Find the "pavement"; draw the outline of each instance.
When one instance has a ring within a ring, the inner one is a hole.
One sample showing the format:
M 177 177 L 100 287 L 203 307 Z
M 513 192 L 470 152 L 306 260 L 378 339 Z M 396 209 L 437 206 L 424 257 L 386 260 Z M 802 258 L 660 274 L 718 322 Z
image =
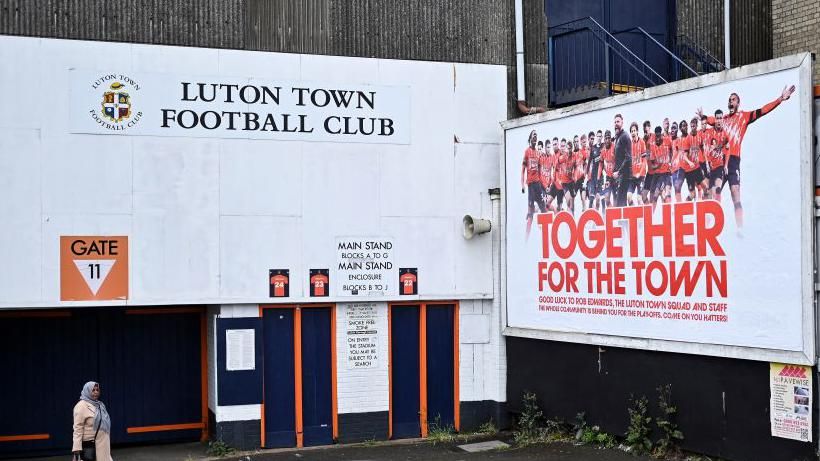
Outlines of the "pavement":
M 651 461 L 649 457 L 635 456 L 617 449 L 605 449 L 589 446 L 576 446 L 572 444 L 559 442 L 543 445 L 537 445 L 520 448 L 505 448 L 469 454 L 456 446 L 466 442 L 433 443 L 422 439 L 407 440 L 293 449 L 278 449 L 236 453 L 222 458 L 207 457 L 207 444 L 193 443 L 116 448 L 111 452 L 115 461 L 202 461 L 206 460 L 243 461 L 327 461 L 331 460 L 356 461 L 403 461 L 426 460 L 475 461 L 495 460 L 504 461 L 542 460 L 549 461 Z M 26 461 L 65 461 L 71 457 L 64 456 L 28 459 Z M 498 437 L 481 437 L 469 441 L 501 440 L 509 441 L 508 437 L 502 435 Z

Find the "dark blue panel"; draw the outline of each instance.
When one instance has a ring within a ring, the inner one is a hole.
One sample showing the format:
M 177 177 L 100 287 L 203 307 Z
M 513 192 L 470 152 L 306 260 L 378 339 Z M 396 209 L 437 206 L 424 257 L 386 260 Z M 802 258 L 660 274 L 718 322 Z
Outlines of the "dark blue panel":
M 127 427 L 201 422 L 201 356 L 200 317 L 198 313 L 176 314 L 125 315 L 125 308 L 103 308 L 73 309 L 69 317 L 0 318 L 0 369 L 15 371 L 3 375 L 0 385 L 0 405 L 4 408 L 20 409 L 0 417 L 0 435 L 49 434 L 49 440 L 0 444 L 0 453 L 69 453 L 71 445 L 71 412 L 85 381 L 96 381 L 101 384 L 102 396 L 112 418 L 112 439 L 113 443 L 183 440 L 198 440 L 200 430 L 154 432 L 142 434 L 127 434 Z M 29 402 L 21 407 L 18 401 Z
M 591 16 L 600 22 L 604 22 L 604 0 L 576 0 L 574 1 L 546 1 L 546 11 L 549 26 L 559 25 L 571 21 L 582 18 Z
M 331 313 L 329 308 L 309 308 L 301 310 L 302 375 L 303 441 L 305 446 L 333 444 L 332 429 L 331 339 Z
M 197 430 L 127 434 L 127 428 L 132 427 L 197 423 L 202 421 L 201 408 L 201 314 L 196 312 L 165 314 L 127 314 L 121 309 L 100 312 L 100 382 L 106 403 L 112 416 L 112 442 L 147 442 L 152 441 L 197 440 L 201 432 Z
M 454 425 L 454 305 L 428 305 L 426 309 L 427 315 L 426 336 L 427 366 L 427 409 L 428 424 L 432 427 L 436 426 L 443 428 Z
M 262 403 L 263 393 L 262 349 L 263 345 L 261 330 L 261 318 L 217 318 L 216 326 L 217 342 L 217 371 L 218 405 L 233 405 L 256 404 Z M 226 333 L 227 329 L 255 329 L 255 350 L 256 354 L 254 370 L 226 371 Z
M 263 318 L 264 338 L 264 361 L 265 447 L 291 447 L 296 445 L 295 417 L 294 328 L 293 310 L 284 308 L 265 309 Z
M 391 311 L 391 346 L 392 394 L 392 435 L 394 439 L 419 437 L 421 432 L 419 419 L 420 399 L 419 338 L 419 308 L 415 306 L 392 306 Z
M 97 323 L 94 316 L 74 315 L 70 317 L 40 318 L 0 318 L 0 369 L 4 370 L 0 382 L 0 407 L 5 409 L 0 420 L 0 435 L 49 434 L 49 440 L 0 443 L 0 454 L 21 453 L 69 453 L 71 444 L 72 408 L 77 401 L 83 385 L 86 381 L 97 380 Z

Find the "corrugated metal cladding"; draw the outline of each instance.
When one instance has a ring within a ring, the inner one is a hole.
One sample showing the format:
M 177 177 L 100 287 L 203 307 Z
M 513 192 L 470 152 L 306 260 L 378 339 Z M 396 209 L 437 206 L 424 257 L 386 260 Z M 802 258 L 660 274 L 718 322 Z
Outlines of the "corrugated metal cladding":
M 514 0 L 160 0 L 132 0 L 117 2 L 102 0 L 0 0 L 0 34 L 114 41 L 329 55 L 509 65 L 508 89 L 515 91 L 514 68 L 515 59 L 514 18 Z M 528 99 L 531 105 L 546 106 L 548 93 L 545 46 L 547 31 L 543 0 L 524 0 Z M 509 114 L 514 115 L 513 97 L 510 102 Z
M 772 58 L 772 0 L 767 0 L 730 0 L 731 65 L 736 66 L 758 62 Z M 724 61 L 724 0 L 677 0 L 678 34 L 684 34 L 709 51 L 720 60 Z
M 261 0 L 248 0 L 248 30 L 247 45 L 249 49 L 384 58 L 499 64 L 514 65 L 514 2 L 493 0 L 320 0 L 309 2 L 302 0 L 287 0 L 276 2 Z M 528 63 L 546 63 L 543 48 L 546 32 L 543 16 L 543 1 L 525 1 L 525 19 L 531 27 L 527 31 Z M 534 29 L 540 22 L 543 27 Z
M 724 20 L 723 13 L 725 0 L 677 0 L 677 32 L 687 37 L 710 52 L 714 56 L 723 61 L 724 51 Z
M 773 55 L 772 34 L 772 0 L 732 0 L 730 12 L 731 24 L 731 56 L 732 66 L 744 65 L 771 59 Z
M 152 0 L 135 0 L 115 2 L 103 0 L 0 0 L 0 33 L 5 34 L 75 39 L 98 40 L 224 48 L 244 49 L 245 9 L 247 3 L 243 0 L 178 0 L 174 1 Z

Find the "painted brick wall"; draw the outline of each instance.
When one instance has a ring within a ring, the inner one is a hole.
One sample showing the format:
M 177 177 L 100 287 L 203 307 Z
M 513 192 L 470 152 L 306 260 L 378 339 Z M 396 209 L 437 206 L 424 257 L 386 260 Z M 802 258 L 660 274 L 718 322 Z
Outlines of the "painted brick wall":
M 816 53 L 820 52 L 820 34 L 818 30 L 820 26 L 820 3 L 816 0 L 772 0 L 773 57 L 779 57 L 806 51 Z M 814 84 L 820 83 L 820 63 L 815 58 L 814 65 Z
M 504 346 L 500 328 L 501 322 L 499 309 L 495 309 L 491 300 L 469 300 L 460 302 L 460 312 L 461 325 L 468 325 L 466 317 L 479 315 L 487 318 L 487 332 L 473 332 L 460 327 L 459 373 L 460 383 L 460 401 L 477 401 L 492 400 L 498 402 L 506 401 L 506 359 Z

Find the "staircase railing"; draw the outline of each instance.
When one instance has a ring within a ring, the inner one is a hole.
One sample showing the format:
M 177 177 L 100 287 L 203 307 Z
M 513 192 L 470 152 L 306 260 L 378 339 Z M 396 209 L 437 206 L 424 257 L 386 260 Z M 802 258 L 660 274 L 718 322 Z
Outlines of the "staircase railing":
M 586 98 L 591 99 L 619 92 L 667 83 L 667 79 L 646 62 L 638 56 L 591 16 L 549 27 L 548 48 L 550 79 L 550 100 L 557 105 Z M 572 61 L 575 65 L 561 65 Z M 567 93 L 576 93 L 568 98 Z
M 671 66 L 671 76 L 673 80 L 677 80 L 685 78 L 695 77 L 700 74 L 677 55 L 659 41 L 651 34 L 641 27 L 638 26 L 627 29 L 618 31 L 613 31 L 612 34 L 616 36 L 624 34 L 636 34 L 641 37 L 644 45 L 644 59 L 648 59 L 647 55 L 646 44 L 653 46 L 655 50 L 659 51 L 666 59 L 670 60 Z
M 705 73 L 718 72 L 726 69 L 724 63 L 688 36 L 684 34 L 679 34 L 676 38 L 676 43 L 675 50 L 683 59 L 691 62 L 693 66 L 701 68 L 701 73 Z

